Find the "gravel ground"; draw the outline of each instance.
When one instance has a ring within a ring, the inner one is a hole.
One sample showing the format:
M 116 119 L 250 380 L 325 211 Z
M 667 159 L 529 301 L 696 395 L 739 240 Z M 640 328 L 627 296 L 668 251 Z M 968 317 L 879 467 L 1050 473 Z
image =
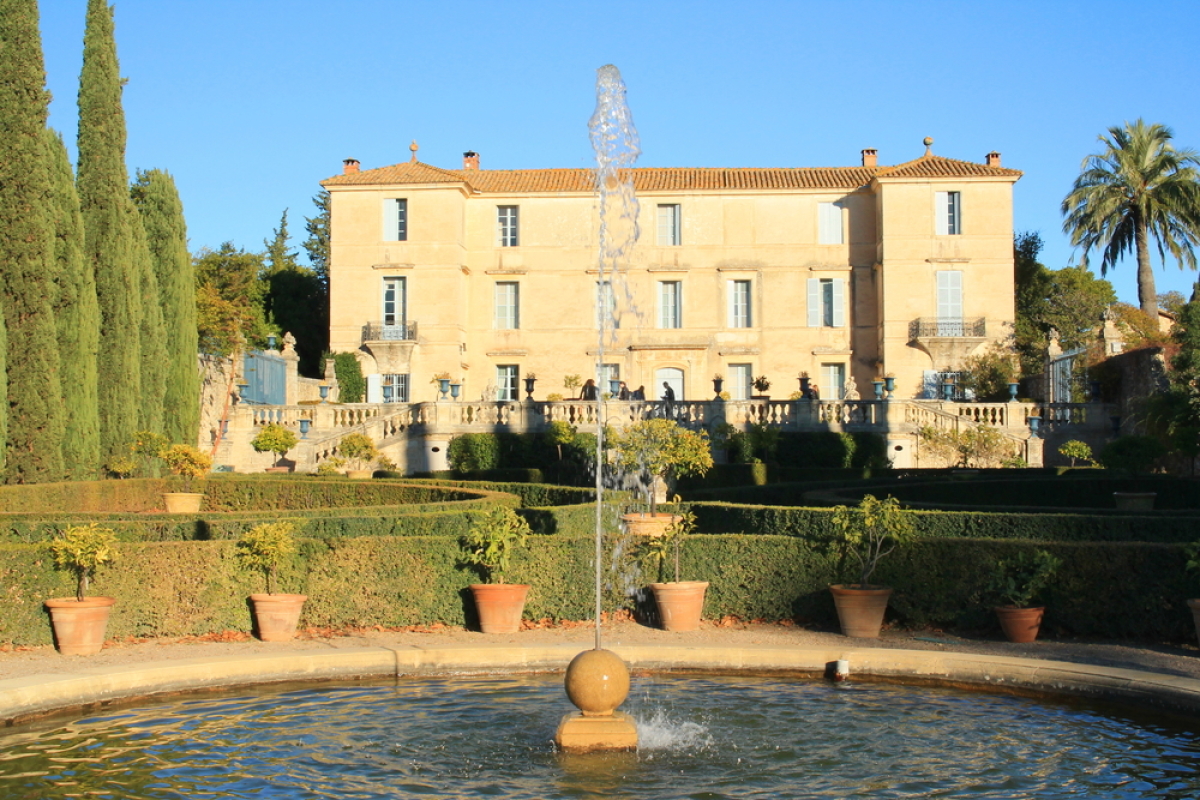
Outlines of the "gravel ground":
M 605 646 L 648 644 L 705 647 L 773 646 L 862 649 L 874 647 L 987 654 L 1094 664 L 1200 678 L 1200 648 L 1167 644 L 1067 640 L 1047 640 L 1021 645 L 985 638 L 966 638 L 937 631 L 886 630 L 879 639 L 851 639 L 838 634 L 781 624 L 725 623 L 705 621 L 697 632 L 671 633 L 626 620 L 604 623 L 601 636 Z M 577 644 L 583 649 L 594 645 L 595 635 L 591 622 L 548 626 L 532 626 L 514 635 L 487 635 L 458 628 L 393 631 L 368 630 L 336 631 L 306 630 L 289 643 L 262 643 L 239 631 L 201 639 L 157 639 L 108 642 L 100 654 L 89 656 L 61 656 L 51 647 L 0 649 L 0 680 L 33 676 L 83 668 L 266 653 L 379 646 L 480 647 L 495 645 Z

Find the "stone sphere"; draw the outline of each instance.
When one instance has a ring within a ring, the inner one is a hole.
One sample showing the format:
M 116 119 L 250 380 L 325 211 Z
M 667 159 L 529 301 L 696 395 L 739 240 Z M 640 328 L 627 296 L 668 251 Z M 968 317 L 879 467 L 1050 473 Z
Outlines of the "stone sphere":
M 579 653 L 568 666 L 565 677 L 565 688 L 568 698 L 586 716 L 608 716 L 627 698 L 630 686 L 629 671 L 624 662 L 612 651 L 601 649 L 594 649 Z

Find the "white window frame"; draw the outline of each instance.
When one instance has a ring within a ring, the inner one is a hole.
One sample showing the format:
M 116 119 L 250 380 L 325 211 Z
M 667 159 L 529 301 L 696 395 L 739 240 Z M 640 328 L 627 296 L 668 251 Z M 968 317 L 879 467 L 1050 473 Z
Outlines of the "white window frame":
M 616 313 L 616 297 L 614 287 L 611 281 L 597 281 L 597 315 L 596 319 L 597 329 L 602 329 L 606 321 L 614 329 L 620 329 L 620 321 Z
M 753 365 L 749 363 L 732 363 L 728 365 L 729 379 L 727 386 L 731 399 L 737 401 L 748 400 L 752 393 L 751 389 L 753 378 Z
M 660 329 L 678 329 L 683 327 L 682 316 L 682 281 L 658 281 L 658 320 Z
M 407 200 L 403 198 L 388 198 L 383 201 L 383 241 L 407 241 Z
M 409 402 L 410 375 L 406 373 L 381 374 L 382 392 L 383 396 L 381 402 L 404 403 Z M 387 390 L 390 386 L 392 390 L 390 400 Z
M 497 244 L 501 247 L 514 247 L 519 246 L 519 205 L 503 205 L 497 207 Z
M 501 401 L 515 401 L 519 399 L 519 386 L 518 382 L 519 374 L 519 365 L 496 365 L 496 400 Z
M 610 380 L 620 380 L 620 365 L 617 363 L 603 363 L 599 365 L 597 379 L 599 392 L 603 394 L 607 393 L 612 394 Z
M 936 201 L 935 217 L 936 235 L 961 235 L 963 230 L 962 225 L 962 197 L 959 191 L 940 191 L 935 193 Z
M 842 279 L 810 278 L 807 283 L 807 327 L 824 327 L 841 328 L 846 326 L 846 281 Z
M 384 328 L 397 327 L 402 328 L 406 326 L 407 320 L 407 278 L 402 276 L 384 276 L 383 281 L 381 303 L 381 321 Z
M 959 270 L 938 270 L 935 274 L 938 336 L 964 336 L 963 293 L 963 272 Z
M 753 323 L 752 304 L 752 281 L 745 279 L 728 280 L 728 294 L 729 304 L 728 327 L 733 328 L 751 328 Z
M 497 281 L 494 287 L 494 329 L 499 330 L 515 330 L 520 328 L 520 289 L 519 282 L 511 281 Z
M 658 204 L 657 209 L 657 242 L 659 246 L 681 246 L 681 204 Z
M 818 202 L 818 243 L 824 245 L 840 245 L 845 243 L 845 238 L 843 206 L 841 202 Z
M 844 399 L 847 376 L 846 364 L 841 362 L 835 363 L 822 363 L 820 367 L 821 381 L 819 388 L 822 398 L 828 400 L 839 400 Z

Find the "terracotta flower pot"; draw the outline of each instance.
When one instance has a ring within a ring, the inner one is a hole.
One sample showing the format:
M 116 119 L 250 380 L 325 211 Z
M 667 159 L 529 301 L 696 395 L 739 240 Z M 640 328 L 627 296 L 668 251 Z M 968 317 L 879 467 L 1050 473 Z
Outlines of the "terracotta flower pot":
M 658 609 L 661 627 L 666 631 L 680 632 L 693 631 L 699 628 L 708 582 L 683 581 L 681 582 L 659 583 L 650 584 Z
M 638 512 L 634 513 L 624 514 L 621 518 L 624 525 L 626 534 L 634 536 L 647 536 L 654 537 L 661 536 L 669 527 L 682 519 L 679 515 L 660 513 L 655 514 Z
M 289 641 L 294 638 L 295 633 L 306 596 L 297 594 L 253 594 L 250 596 L 256 633 L 260 640 L 268 642 Z
M 99 652 L 102 648 L 110 612 L 116 600 L 111 597 L 88 597 L 81 601 L 73 598 L 58 598 L 46 600 L 45 605 L 49 611 L 57 649 L 64 655 L 87 655 Z
M 271 474 L 286 474 L 292 472 L 292 468 L 289 466 L 272 466 L 266 468 L 264 472 Z
M 892 589 L 883 587 L 858 588 L 847 585 L 830 585 L 831 590 L 843 635 L 856 638 L 878 638 Z
M 199 512 L 204 495 L 199 493 L 172 492 L 163 494 L 166 507 L 167 513 L 195 513 Z
M 1038 635 L 1045 607 L 1025 608 L 1007 606 L 995 608 L 1002 629 L 1008 641 L 1015 643 L 1030 643 L 1035 641 Z
M 483 633 L 514 633 L 519 630 L 525 602 L 530 585 L 524 584 L 475 584 L 470 586 L 475 602 L 480 624 L 480 628 Z
M 1194 624 L 1196 628 L 1198 638 L 1200 638 L 1200 599 L 1188 599 L 1187 603 L 1192 612 Z
M 370 480 L 373 476 L 373 470 L 348 470 L 346 473 L 347 477 L 354 480 Z

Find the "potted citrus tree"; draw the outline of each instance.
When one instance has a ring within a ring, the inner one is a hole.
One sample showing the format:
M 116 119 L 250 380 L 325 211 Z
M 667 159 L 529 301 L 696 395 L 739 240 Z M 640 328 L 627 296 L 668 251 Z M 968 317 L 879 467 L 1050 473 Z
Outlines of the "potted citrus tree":
M 664 630 L 676 632 L 694 631 L 699 627 L 708 581 L 680 581 L 680 552 L 685 539 L 695 530 L 695 514 L 685 510 L 661 535 L 650 537 L 642 546 L 643 560 L 652 564 L 657 571 L 658 582 L 651 583 L 650 587 L 654 595 L 660 623 Z M 673 562 L 673 581 L 664 581 L 667 562 Z
M 277 423 L 270 423 L 260 429 L 250 444 L 256 452 L 273 452 L 277 457 L 272 467 L 268 468 L 266 472 L 291 472 L 290 467 L 279 465 L 280 460 L 298 443 L 298 439 L 293 431 Z
M 1033 605 L 1033 598 L 1048 585 L 1062 562 L 1048 551 L 1039 549 L 1035 551 L 1023 551 L 1015 557 L 995 560 L 989 589 L 997 604 L 994 608 L 1006 637 L 1011 643 L 1028 643 L 1036 641 L 1045 608 Z
M 518 630 L 530 584 L 506 584 L 505 578 L 513 552 L 526 544 L 528 535 L 532 532 L 526 520 L 508 506 L 497 506 L 473 522 L 461 543 L 464 553 L 463 562 L 476 568 L 485 583 L 470 585 L 483 633 L 513 633 Z
M 195 513 L 199 511 L 204 494 L 192 491 L 193 481 L 206 475 L 212 467 L 212 457 L 193 446 L 175 443 L 162 451 L 161 456 L 171 472 L 183 479 L 183 492 L 170 492 L 163 494 L 168 513 Z
M 278 593 L 272 590 L 278 588 L 278 569 L 285 559 L 295 554 L 297 549 L 294 537 L 295 524 L 285 521 L 258 524 L 244 532 L 237 542 L 235 552 L 237 558 L 244 566 L 261 571 L 265 579 L 266 594 L 250 594 L 255 631 L 262 641 L 287 641 L 293 639 L 306 596 L 301 594 Z
M 338 445 L 338 451 L 341 457 L 346 458 L 348 465 L 347 476 L 353 479 L 365 480 L 374 476 L 371 467 L 380 454 L 370 436 L 362 433 L 352 433 L 342 438 Z
M 56 568 L 74 572 L 76 579 L 76 593 L 74 598 L 57 598 L 45 600 L 45 605 L 49 611 L 57 649 L 65 655 L 84 655 L 98 653 L 103 645 L 108 619 L 115 599 L 111 597 L 88 597 L 87 592 L 90 581 L 100 567 L 116 559 L 116 535 L 111 529 L 99 527 L 95 522 L 85 525 L 69 527 L 49 545 Z
M 864 496 L 857 507 L 837 506 L 833 511 L 832 519 L 835 540 L 846 558 L 857 564 L 857 582 L 830 585 L 843 635 L 861 638 L 878 638 L 892 588 L 870 584 L 870 579 L 879 561 L 901 545 L 915 538 L 916 528 L 895 497 L 880 500 L 869 494 Z
M 627 532 L 633 535 L 659 535 L 669 526 L 679 521 L 678 515 L 657 513 L 658 497 L 669 489 L 677 478 L 693 474 L 704 476 L 712 466 L 713 462 L 707 431 L 695 432 L 682 427 L 673 420 L 655 418 L 640 421 L 613 432 L 609 438 L 613 465 L 622 472 L 635 475 L 641 487 L 646 511 L 629 513 L 622 516 Z

